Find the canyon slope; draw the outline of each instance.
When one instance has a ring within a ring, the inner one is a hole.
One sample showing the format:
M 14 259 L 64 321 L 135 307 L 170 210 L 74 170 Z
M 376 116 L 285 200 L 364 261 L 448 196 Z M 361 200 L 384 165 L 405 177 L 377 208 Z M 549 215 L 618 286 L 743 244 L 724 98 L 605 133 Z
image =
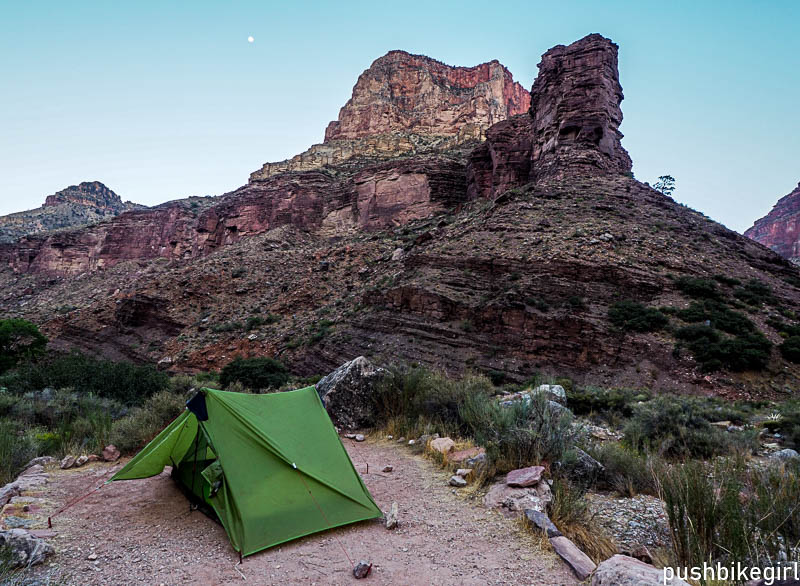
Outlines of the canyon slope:
M 93 181 L 71 186 L 46 197 L 45 202 L 40 208 L 16 213 L 0 217 L 0 242 L 11 243 L 25 236 L 43 233 L 61 229 L 78 227 L 97 223 L 103 220 L 115 217 L 123 212 L 144 207 L 128 202 L 123 202 L 119 196 L 101 182 Z
M 111 357 L 155 362 L 176 371 L 218 368 L 237 356 L 277 356 L 298 374 L 321 374 L 360 354 L 382 362 L 416 362 L 454 372 L 476 369 L 500 381 L 524 381 L 536 373 L 569 376 L 582 383 L 753 397 L 789 394 L 800 380 L 800 369 L 780 356 L 781 324 L 800 312 L 800 272 L 776 253 L 633 179 L 631 160 L 621 143 L 622 91 L 618 74 L 616 44 L 597 34 L 544 53 L 530 94 L 518 86 L 496 61 L 473 68 L 453 68 L 424 57 L 393 51 L 365 71 L 316 153 L 262 167 L 240 189 L 202 202 L 178 201 L 146 210 L 131 211 L 96 226 L 0 244 L 0 311 L 40 323 L 57 347 L 95 351 Z M 764 369 L 751 372 L 705 371 L 675 337 L 683 322 L 676 316 L 694 301 L 681 284 L 688 278 L 714 283 L 714 295 L 741 311 L 772 346 Z M 609 309 L 627 299 L 662 310 L 670 325 L 656 332 L 622 331 L 609 320 Z M 759 291 L 763 298 L 739 301 L 741 291 Z
M 768 214 L 755 222 L 753 226 L 743 234 L 748 237 L 768 247 L 796 264 L 800 264 L 800 182 L 797 187 L 790 193 L 779 200 Z

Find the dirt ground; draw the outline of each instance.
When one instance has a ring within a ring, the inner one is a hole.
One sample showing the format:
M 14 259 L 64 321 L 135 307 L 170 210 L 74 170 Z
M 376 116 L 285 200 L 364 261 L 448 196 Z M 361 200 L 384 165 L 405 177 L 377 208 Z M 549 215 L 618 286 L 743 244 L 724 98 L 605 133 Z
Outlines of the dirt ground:
M 33 570 L 36 576 L 70 584 L 318 584 L 322 585 L 351 584 L 445 585 L 522 584 L 553 585 L 578 583 L 567 567 L 550 551 L 542 551 L 531 536 L 519 530 L 520 525 L 486 509 L 447 486 L 447 476 L 429 462 L 399 446 L 381 442 L 356 443 L 344 440 L 353 461 L 380 508 L 387 512 L 393 500 L 399 502 L 400 527 L 392 532 L 384 528 L 381 520 L 368 521 L 327 532 L 315 534 L 245 558 L 241 566 L 221 526 L 198 511 L 190 512 L 188 502 L 166 474 L 148 479 L 109 484 L 53 519 L 54 536 L 50 540 L 57 552 L 48 563 Z M 74 471 L 53 470 L 47 493 L 55 508 L 96 486 L 111 472 L 112 465 L 96 463 Z M 367 580 L 355 580 L 337 537 L 354 561 L 369 560 L 374 566 Z M 395 468 L 390 474 L 381 471 L 388 463 Z

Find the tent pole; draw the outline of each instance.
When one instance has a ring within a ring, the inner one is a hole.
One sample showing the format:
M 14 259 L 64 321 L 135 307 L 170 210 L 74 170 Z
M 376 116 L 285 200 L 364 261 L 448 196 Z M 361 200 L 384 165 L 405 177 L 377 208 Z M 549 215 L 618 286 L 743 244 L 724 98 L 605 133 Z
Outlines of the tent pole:
M 194 490 L 196 470 L 197 455 L 199 439 L 200 429 L 198 424 L 197 434 L 195 439 L 194 456 L 192 474 L 191 497 L 194 498 Z M 192 512 L 193 508 L 192 502 L 190 498 L 189 505 L 189 511 Z

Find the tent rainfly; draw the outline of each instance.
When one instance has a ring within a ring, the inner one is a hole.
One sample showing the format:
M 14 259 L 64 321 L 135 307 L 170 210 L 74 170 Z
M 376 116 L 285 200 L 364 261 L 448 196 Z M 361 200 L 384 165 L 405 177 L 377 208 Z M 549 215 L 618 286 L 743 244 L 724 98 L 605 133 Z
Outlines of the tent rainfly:
M 352 463 L 314 387 L 289 392 L 258 395 L 203 389 L 187 402 L 187 409 L 148 444 L 108 482 L 150 477 L 161 473 L 166 465 L 173 466 L 173 476 L 192 499 L 211 508 L 222 524 L 235 550 L 245 556 L 309 534 L 382 515 Z

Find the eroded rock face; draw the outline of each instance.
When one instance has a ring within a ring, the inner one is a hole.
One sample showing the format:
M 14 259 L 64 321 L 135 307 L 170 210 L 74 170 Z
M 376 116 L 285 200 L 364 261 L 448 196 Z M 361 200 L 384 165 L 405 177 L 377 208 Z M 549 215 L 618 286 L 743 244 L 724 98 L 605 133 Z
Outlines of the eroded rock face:
M 619 130 L 622 119 L 620 106 L 623 96 L 618 74 L 617 56 L 618 46 L 606 38 L 594 33 L 568 46 L 557 46 L 545 53 L 539 65 L 539 72 L 532 89 L 529 115 L 512 118 L 489 129 L 486 142 L 471 153 L 468 173 L 470 197 L 493 197 L 509 189 L 532 180 L 570 176 L 604 174 L 629 174 L 633 165 L 621 142 L 622 135 Z
M 410 54 L 404 51 L 392 51 L 374 62 L 358 79 L 351 98 L 340 111 L 338 120 L 330 123 L 325 133 L 325 141 L 357 138 L 400 131 L 424 135 L 450 136 L 465 132 L 464 128 L 470 125 L 483 129 L 509 117 L 526 111 L 530 100 L 529 94 L 519 83 L 515 83 L 510 72 L 496 60 L 473 67 L 452 67 L 425 56 Z
M 423 55 L 414 55 L 401 51 L 392 51 L 374 62 L 358 79 L 350 99 L 340 111 L 338 120 L 331 122 L 326 129 L 324 142 L 288 160 L 266 164 L 251 175 L 250 180 L 255 181 L 288 171 L 307 171 L 327 165 L 337 165 L 353 159 L 381 160 L 402 155 L 440 152 L 468 142 L 482 140 L 491 125 L 513 116 L 527 112 L 530 104 L 530 93 L 513 79 L 512 73 L 496 60 L 473 67 L 452 67 Z
M 796 264 L 800 264 L 800 182 L 797 187 L 790 193 L 779 200 L 768 214 L 755 222 L 753 226 L 744 233 L 744 235 L 768 247 Z

